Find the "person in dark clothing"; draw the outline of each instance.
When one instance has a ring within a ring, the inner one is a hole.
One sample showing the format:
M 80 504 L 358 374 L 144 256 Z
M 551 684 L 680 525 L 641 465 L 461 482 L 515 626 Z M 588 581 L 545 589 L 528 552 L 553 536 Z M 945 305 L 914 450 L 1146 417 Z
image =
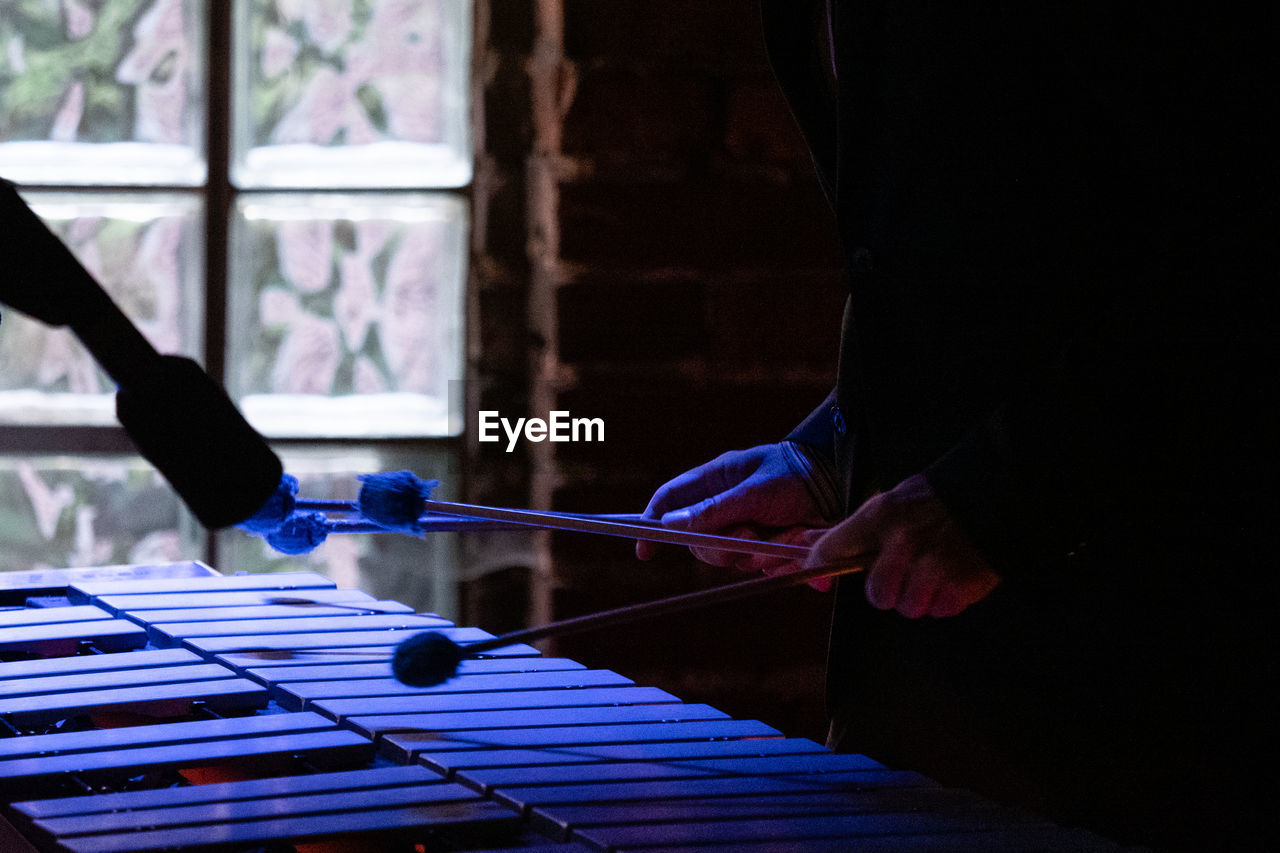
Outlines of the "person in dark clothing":
M 645 513 L 671 526 L 813 544 L 810 565 L 875 551 L 869 571 L 842 579 L 836 589 L 828 668 L 831 744 L 1040 810 L 1053 818 L 1158 849 L 1264 850 L 1263 820 L 1277 791 L 1267 765 L 1273 740 L 1279 506 L 1275 481 L 1276 237 L 1274 11 L 1106 3 L 1008 4 L 763 0 L 762 9 L 770 58 L 811 149 L 845 249 L 848 288 L 836 390 L 783 441 L 722 456 L 661 486 Z M 696 550 L 708 563 L 774 572 L 789 568 L 765 559 Z

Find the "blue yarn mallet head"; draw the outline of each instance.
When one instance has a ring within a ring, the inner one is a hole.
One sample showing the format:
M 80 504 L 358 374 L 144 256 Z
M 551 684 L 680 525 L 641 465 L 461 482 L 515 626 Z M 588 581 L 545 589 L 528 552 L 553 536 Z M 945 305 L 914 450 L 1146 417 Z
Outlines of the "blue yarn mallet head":
M 249 532 L 264 536 L 286 522 L 294 512 L 299 485 L 295 476 L 284 473 L 274 492 L 252 516 L 236 525 Z
M 360 513 L 367 519 L 390 531 L 420 535 L 422 529 L 419 519 L 423 512 L 423 502 L 439 484 L 439 480 L 422 480 L 408 470 L 388 473 L 361 475 L 357 478 L 363 483 L 357 502 Z
M 323 512 L 299 512 L 292 515 L 276 528 L 264 534 L 264 538 L 271 547 L 284 554 L 297 555 L 309 553 L 325 541 L 329 531 L 328 519 Z

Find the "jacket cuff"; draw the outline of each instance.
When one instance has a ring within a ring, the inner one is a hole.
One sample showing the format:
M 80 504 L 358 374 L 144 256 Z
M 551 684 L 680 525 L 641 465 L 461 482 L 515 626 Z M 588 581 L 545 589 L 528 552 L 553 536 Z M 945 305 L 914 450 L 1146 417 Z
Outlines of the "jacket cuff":
M 811 453 L 830 461 L 833 471 L 835 466 L 835 428 L 833 418 L 833 411 L 836 406 L 836 393 L 833 389 L 820 404 L 799 424 L 786 436 L 786 440 L 794 441 L 806 447 Z
M 836 393 L 834 388 L 819 405 L 798 425 L 789 433 L 781 444 L 792 470 L 804 477 L 810 485 L 812 495 L 824 518 L 833 523 L 842 518 L 844 503 L 840 486 L 841 480 L 836 459 L 836 431 L 833 413 L 836 409 Z
M 1002 577 L 1017 573 L 1026 560 L 1023 546 L 1015 534 L 1020 526 L 1011 516 L 1013 489 L 1012 474 L 1008 467 L 1008 453 L 1004 447 L 1001 419 L 998 414 L 981 427 L 972 431 L 965 439 L 927 468 L 924 474 L 938 499 L 945 505 L 985 558 Z
M 811 495 L 824 520 L 834 524 L 841 518 L 841 502 L 837 485 L 839 481 L 834 461 L 824 457 L 805 445 L 791 439 L 783 440 L 779 445 L 783 452 L 791 469 L 806 480 Z

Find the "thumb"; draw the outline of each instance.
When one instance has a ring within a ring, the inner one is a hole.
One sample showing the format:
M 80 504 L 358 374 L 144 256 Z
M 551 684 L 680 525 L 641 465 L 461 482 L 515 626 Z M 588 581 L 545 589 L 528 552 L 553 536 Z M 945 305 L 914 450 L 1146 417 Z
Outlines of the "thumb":
M 878 497 L 871 499 L 851 516 L 830 529 L 813 544 L 804 562 L 804 569 L 823 565 L 834 565 L 878 550 L 880 546 L 880 532 L 878 526 Z
M 719 531 L 735 525 L 750 524 L 758 514 L 755 510 L 757 501 L 753 498 L 754 490 L 751 483 L 744 483 L 707 498 L 693 505 L 664 514 L 660 520 L 664 526 L 703 532 Z

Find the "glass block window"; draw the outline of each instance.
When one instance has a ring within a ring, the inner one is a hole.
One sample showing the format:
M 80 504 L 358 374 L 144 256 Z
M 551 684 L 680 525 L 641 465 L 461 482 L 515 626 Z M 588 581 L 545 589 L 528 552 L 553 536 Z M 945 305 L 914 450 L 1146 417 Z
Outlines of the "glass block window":
M 159 351 L 194 356 L 201 354 L 203 311 L 201 204 L 196 196 L 146 191 L 134 193 L 91 194 L 86 192 L 23 193 L 24 199 L 62 240 Z M 114 425 L 114 385 L 72 333 L 64 328 L 50 328 L 14 312 L 5 312 L 0 328 L 0 423 L 40 425 L 53 424 Z
M 468 207 L 465 191 L 472 175 L 468 114 L 472 8 L 468 0 L 8 0 L 0 4 L 0 170 L 160 351 L 188 355 L 206 364 L 309 490 L 327 493 L 356 488 L 355 474 L 404 468 L 447 482 L 460 415 L 448 385 L 462 378 Z M 329 542 L 303 560 L 264 553 L 262 541 L 233 530 L 205 536 L 159 477 L 134 455 L 114 419 L 113 385 L 67 330 L 47 328 L 0 307 L 0 477 L 0 570 L 176 559 L 206 559 L 222 571 L 269 571 L 302 566 L 442 612 L 449 611 L 451 533 L 426 541 L 390 535 Z
M 199 185 L 206 177 L 204 156 L 206 55 L 205 0 L 61 0 L 8 0 L 0 5 L 0 176 L 27 183 L 99 185 L 140 184 Z
M 156 472 L 140 457 L 124 455 L 41 454 L 25 456 L 0 455 L 0 571 L 137 563 L 167 563 L 190 558 L 200 539 L 190 515 L 181 510 L 178 498 Z
M 391 187 L 462 186 L 471 179 L 466 97 L 470 40 L 470 4 L 464 0 L 315 0 L 247 0 L 236 5 L 241 38 L 237 43 L 233 177 L 243 187 Z
M 465 255 L 465 206 L 453 196 L 417 194 L 305 194 L 244 195 L 236 206 L 232 234 L 233 282 L 230 305 L 230 384 L 250 419 L 269 434 L 293 436 L 406 436 L 450 433 L 448 382 L 462 375 L 462 260 Z

